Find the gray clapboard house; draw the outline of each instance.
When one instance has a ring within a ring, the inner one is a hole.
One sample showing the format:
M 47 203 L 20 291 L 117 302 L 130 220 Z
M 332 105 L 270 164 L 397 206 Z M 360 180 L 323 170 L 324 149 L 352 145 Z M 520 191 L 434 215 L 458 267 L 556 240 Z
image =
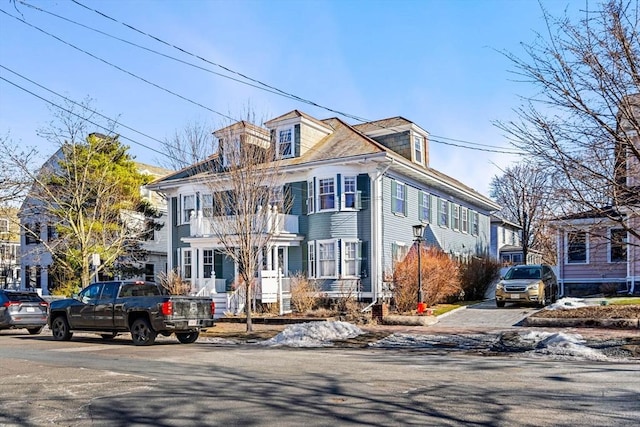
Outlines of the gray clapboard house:
M 267 268 L 280 268 L 285 282 L 295 274 L 302 274 L 317 281 L 328 297 L 356 296 L 363 301 L 375 301 L 383 296 L 395 263 L 402 259 L 414 242 L 412 226 L 425 224 L 424 238 L 427 244 L 435 246 L 453 255 L 464 256 L 487 253 L 490 245 L 490 215 L 500 207 L 493 201 L 457 180 L 429 167 L 429 133 L 402 116 L 353 126 L 337 118 L 320 120 L 296 110 L 268 121 L 261 127 L 241 121 L 225 129 L 233 128 L 237 136 L 244 134 L 258 135 L 274 147 L 281 157 L 279 167 L 284 180 L 284 190 L 292 198 L 289 212 L 272 212 L 280 218 L 266 253 Z M 218 179 L 214 169 L 204 177 L 199 163 L 150 183 L 147 188 L 166 194 L 168 202 L 168 264 L 188 280 L 196 290 L 228 295 L 236 278 L 237 267 L 223 255 L 215 238 L 207 232 L 206 222 L 221 209 L 208 208 L 210 188 L 202 180 Z M 215 153 L 208 161 L 224 163 L 223 153 Z M 222 312 L 227 309 L 223 297 L 217 301 Z M 222 136 L 222 129 L 213 133 Z

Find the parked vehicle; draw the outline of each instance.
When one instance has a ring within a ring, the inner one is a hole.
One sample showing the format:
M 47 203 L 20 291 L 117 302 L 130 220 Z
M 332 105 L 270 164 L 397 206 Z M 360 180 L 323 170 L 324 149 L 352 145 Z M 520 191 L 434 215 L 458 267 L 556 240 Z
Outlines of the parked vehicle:
M 504 307 L 506 302 L 536 304 L 541 307 L 545 306 L 556 301 L 558 294 L 558 285 L 556 276 L 550 266 L 546 265 L 520 265 L 511 267 L 497 285 L 495 295 L 497 307 Z
M 0 290 L 0 329 L 8 329 L 23 328 L 27 329 L 30 334 L 39 334 L 47 323 L 48 310 L 49 304 L 36 293 L 27 291 Z
M 167 295 L 162 287 L 152 282 L 136 281 L 111 281 L 94 283 L 84 289 L 74 298 L 53 301 L 50 306 L 49 323 L 54 339 L 59 341 L 70 340 L 74 331 L 90 331 L 98 333 L 105 339 L 111 339 L 121 333 L 130 333 L 135 345 L 150 345 L 154 343 L 158 333 L 167 336 L 174 333 L 179 341 L 184 344 L 196 342 L 201 330 L 214 326 L 215 303 L 208 297 L 179 296 Z

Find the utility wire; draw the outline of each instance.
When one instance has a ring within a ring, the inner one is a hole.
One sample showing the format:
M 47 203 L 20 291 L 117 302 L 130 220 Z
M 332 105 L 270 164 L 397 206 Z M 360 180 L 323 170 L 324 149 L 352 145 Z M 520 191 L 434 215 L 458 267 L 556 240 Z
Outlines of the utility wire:
M 325 106 L 280 89 L 225 66 L 211 61 L 186 49 L 164 40 L 157 36 L 148 33 L 134 26 L 118 20 L 96 9 L 87 6 L 76 0 L 70 0 L 79 6 L 95 13 L 111 21 L 122 25 L 133 31 L 148 37 L 158 42 L 170 47 L 178 50 L 183 53 L 220 68 L 228 72 L 239 76 L 263 87 L 260 87 L 232 78 L 177 59 L 176 60 L 195 67 L 250 86 L 283 96 L 287 98 L 296 100 L 333 113 L 364 123 L 373 123 L 371 120 Z M 436 135 L 430 135 L 433 139 L 429 139 L 434 142 L 456 147 L 475 150 L 507 154 L 521 155 L 523 153 L 516 151 L 510 151 L 501 147 L 478 143 Z M 463 145 L 444 142 L 442 139 L 465 144 L 491 148 L 493 150 L 483 150 Z M 158 52 L 152 50 L 106 34 L 105 35 L 154 53 Z M 98 30 L 78 24 L 88 29 L 104 34 Z M 379 128 L 390 129 L 394 127 L 388 127 L 378 124 Z M 161 53 L 157 53 L 161 55 L 173 59 L 172 57 Z M 22 4 L 28 4 L 21 1 Z

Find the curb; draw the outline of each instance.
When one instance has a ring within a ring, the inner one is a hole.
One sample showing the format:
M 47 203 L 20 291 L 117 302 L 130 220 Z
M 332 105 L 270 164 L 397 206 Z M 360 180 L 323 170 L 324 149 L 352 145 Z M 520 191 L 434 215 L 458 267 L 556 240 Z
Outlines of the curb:
M 600 328 L 623 329 L 636 329 L 640 328 L 640 319 L 604 319 L 582 318 L 555 318 L 531 317 L 531 316 L 524 319 L 523 326 L 552 327 L 587 327 Z
M 415 326 L 427 326 L 432 325 L 438 322 L 438 316 L 410 316 L 392 315 L 388 315 L 383 317 L 382 323 L 385 325 L 392 325 Z

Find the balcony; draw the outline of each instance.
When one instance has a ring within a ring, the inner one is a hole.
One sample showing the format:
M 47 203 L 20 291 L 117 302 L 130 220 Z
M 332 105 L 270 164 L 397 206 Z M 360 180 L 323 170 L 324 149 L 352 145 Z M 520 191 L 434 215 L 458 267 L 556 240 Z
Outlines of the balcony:
M 298 234 L 299 230 L 298 215 L 293 215 L 278 213 L 276 206 L 267 208 L 268 212 L 253 215 L 251 227 L 254 232 L 259 233 L 270 233 L 275 235 L 282 234 Z M 215 230 L 236 230 L 238 227 L 238 221 L 244 220 L 235 216 L 226 216 L 204 217 L 201 210 L 191 216 L 190 221 L 190 237 L 206 237 L 213 236 Z

